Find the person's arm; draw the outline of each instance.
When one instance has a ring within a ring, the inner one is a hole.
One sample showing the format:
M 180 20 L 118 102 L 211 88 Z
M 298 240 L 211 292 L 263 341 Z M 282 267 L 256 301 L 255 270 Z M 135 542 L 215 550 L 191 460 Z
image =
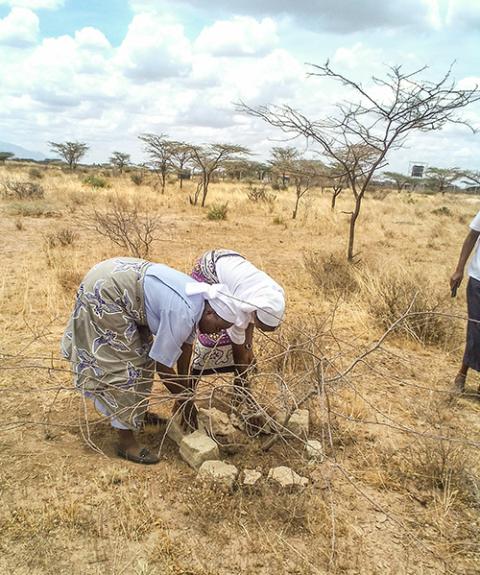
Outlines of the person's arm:
M 193 349 L 193 345 L 190 343 L 184 343 L 182 346 L 182 353 L 180 357 L 177 362 L 177 370 L 180 375 L 187 376 L 189 375 L 191 358 Z
M 245 332 L 245 342 L 241 344 L 232 343 L 233 357 L 235 364 L 237 376 L 241 376 L 246 370 L 248 370 L 254 361 L 254 356 L 252 347 L 254 324 L 249 324 Z
M 177 371 L 157 362 L 157 371 L 163 383 L 172 394 L 178 394 L 193 391 L 194 383 L 193 379 L 189 377 L 190 361 L 192 353 L 192 344 L 182 344 L 182 353 L 177 362 Z M 183 424 L 186 429 L 191 428 L 196 429 L 198 425 L 197 416 L 197 410 L 192 397 L 187 396 L 176 400 L 173 409 L 174 414 L 181 410 L 183 420 Z
M 480 234 L 480 232 L 475 230 L 471 229 L 464 242 L 462 247 L 457 266 L 455 271 L 452 275 L 450 279 L 450 285 L 452 292 L 457 289 L 460 285 L 462 281 L 464 273 L 464 269 L 468 259 L 475 245 Z

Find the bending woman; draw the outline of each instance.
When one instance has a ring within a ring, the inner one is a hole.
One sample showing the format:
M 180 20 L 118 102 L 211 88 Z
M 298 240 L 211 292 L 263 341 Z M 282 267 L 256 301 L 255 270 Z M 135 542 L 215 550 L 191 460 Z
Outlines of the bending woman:
M 134 258 L 115 258 L 98 263 L 87 273 L 78 290 L 74 309 L 62 339 L 63 356 L 72 363 L 75 387 L 86 396 L 93 399 L 96 409 L 109 418 L 112 425 L 119 433 L 118 455 L 135 462 L 148 464 L 158 462 L 158 457 L 139 445 L 134 434 L 154 415 L 147 411 L 155 367 L 168 391 L 175 394 L 191 390 L 192 385 L 188 375 L 193 343 L 197 329 L 202 333 L 213 333 L 233 325 L 238 312 L 225 286 L 202 286 L 187 275 L 166 266 Z M 196 426 L 196 409 L 192 399 L 184 396 L 175 406 L 182 410 L 184 425 Z
M 196 263 L 191 275 L 194 279 L 211 284 L 221 283 L 227 287 L 239 308 L 235 324 L 218 334 L 212 335 L 200 332 L 196 340 L 192 365 L 192 376 L 198 376 L 211 373 L 232 372 L 236 373 L 235 385 L 244 387 L 247 375 L 255 361 L 252 347 L 254 327 L 264 331 L 273 331 L 281 324 L 285 309 L 285 300 L 283 288 L 269 276 L 257 268 L 237 252 L 224 249 L 207 251 Z

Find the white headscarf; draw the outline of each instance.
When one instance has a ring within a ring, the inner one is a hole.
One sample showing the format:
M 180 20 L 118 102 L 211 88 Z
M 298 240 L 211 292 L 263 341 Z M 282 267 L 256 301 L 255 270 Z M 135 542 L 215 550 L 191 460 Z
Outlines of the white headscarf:
M 283 289 L 274 285 L 265 285 L 260 287 L 255 295 L 254 300 L 256 315 L 261 322 L 272 327 L 277 327 L 282 322 L 285 310 L 285 299 Z
M 242 325 L 246 321 L 247 315 L 246 310 L 242 309 L 242 303 L 236 300 L 226 285 L 222 284 L 208 284 L 204 282 L 192 282 L 185 285 L 185 293 L 188 295 L 202 295 L 208 302 L 216 313 L 223 319 L 228 322 L 238 326 Z

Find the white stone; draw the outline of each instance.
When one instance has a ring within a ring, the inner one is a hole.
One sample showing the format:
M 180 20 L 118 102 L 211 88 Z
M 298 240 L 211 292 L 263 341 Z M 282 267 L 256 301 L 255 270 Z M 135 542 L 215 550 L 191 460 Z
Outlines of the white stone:
M 229 415 L 216 408 L 205 409 L 201 407 L 198 411 L 198 416 L 199 428 L 204 430 L 207 433 L 213 437 L 221 436 L 222 437 L 229 437 L 234 435 L 236 431 L 230 420 Z
M 217 444 L 209 437 L 201 431 L 198 430 L 188 435 L 184 436 L 180 444 L 179 452 L 181 456 L 192 468 L 197 469 L 207 460 L 214 460 L 219 458 L 219 453 Z
M 321 442 L 317 440 L 308 440 L 306 443 L 306 451 L 308 458 L 313 460 L 322 461 L 324 457 L 323 450 Z
M 276 483 L 283 488 L 288 489 L 303 489 L 309 483 L 309 479 L 305 477 L 300 476 L 294 471 L 288 467 L 284 466 L 278 466 L 280 467 L 271 468 L 268 474 L 268 478 Z
M 309 430 L 309 411 L 304 409 L 296 409 L 292 414 L 286 426 L 289 431 L 296 436 L 304 439 L 308 436 Z
M 168 422 L 166 432 L 167 436 L 179 447 L 183 439 L 183 438 L 190 434 L 190 432 L 186 432 L 183 428 L 181 424 L 182 419 L 181 416 L 172 417 Z
M 238 469 L 234 465 L 228 464 L 219 460 L 209 460 L 204 462 L 203 462 L 199 469 L 197 476 L 197 480 L 212 483 L 218 486 L 228 488 L 229 490 L 233 489 L 234 484 L 238 477 L 239 473 Z
M 259 472 L 255 470 L 249 469 L 244 469 L 243 473 L 243 477 L 242 484 L 245 486 L 252 486 L 256 485 L 262 476 L 263 475 Z

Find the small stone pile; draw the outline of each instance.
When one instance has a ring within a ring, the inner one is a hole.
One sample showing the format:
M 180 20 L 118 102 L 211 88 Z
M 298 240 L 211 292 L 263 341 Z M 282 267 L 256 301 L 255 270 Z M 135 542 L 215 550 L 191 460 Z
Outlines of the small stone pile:
M 167 429 L 167 436 L 178 445 L 180 455 L 188 465 L 197 471 L 197 481 L 231 491 L 238 480 L 245 489 L 252 489 L 258 486 L 263 474 L 257 470 L 249 469 L 244 469 L 242 473 L 233 465 L 220 460 L 219 444 L 229 452 L 228 447 L 237 446 L 242 443 L 238 431 L 227 414 L 215 408 L 206 409 L 200 408 L 199 413 L 199 429 L 191 433 L 184 433 L 178 418 L 173 418 L 169 423 Z M 298 409 L 292 414 L 284 428 L 285 432 L 306 441 L 306 455 L 312 463 L 321 462 L 323 458 L 322 444 L 316 440 L 308 440 L 309 426 L 309 411 L 304 409 Z M 309 479 L 301 476 L 285 465 L 269 469 L 267 480 L 288 491 L 296 491 L 304 489 L 309 483 Z M 276 420 L 280 425 L 279 432 L 286 417 L 280 417 Z

